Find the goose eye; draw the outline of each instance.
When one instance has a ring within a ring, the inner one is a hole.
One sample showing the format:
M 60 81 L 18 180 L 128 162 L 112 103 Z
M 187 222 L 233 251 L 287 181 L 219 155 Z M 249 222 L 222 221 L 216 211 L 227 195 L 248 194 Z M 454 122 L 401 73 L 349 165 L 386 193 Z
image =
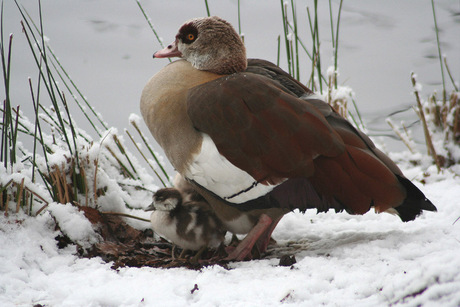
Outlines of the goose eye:
M 179 30 L 178 34 L 176 36 L 182 43 L 189 44 L 193 43 L 198 37 L 198 31 L 195 25 L 190 23 L 183 25 Z

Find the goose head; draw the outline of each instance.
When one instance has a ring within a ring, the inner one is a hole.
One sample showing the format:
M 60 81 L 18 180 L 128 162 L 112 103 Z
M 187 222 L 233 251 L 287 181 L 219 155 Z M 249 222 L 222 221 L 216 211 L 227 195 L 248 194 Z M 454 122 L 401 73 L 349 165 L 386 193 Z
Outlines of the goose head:
M 191 63 L 193 67 L 199 70 L 208 71 L 222 75 L 244 71 L 247 66 L 246 50 L 240 37 L 230 23 L 216 16 L 211 17 L 199 18 L 192 19 L 184 23 L 180 28 L 173 43 L 154 54 L 154 58 L 180 57 Z

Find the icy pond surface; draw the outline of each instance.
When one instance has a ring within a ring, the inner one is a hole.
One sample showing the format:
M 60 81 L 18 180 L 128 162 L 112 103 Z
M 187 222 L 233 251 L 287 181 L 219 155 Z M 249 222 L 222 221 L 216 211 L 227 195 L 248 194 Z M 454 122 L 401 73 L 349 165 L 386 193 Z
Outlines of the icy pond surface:
M 426 96 L 435 89 L 441 90 L 441 79 L 435 34 L 430 1 L 411 0 L 401 1 L 356 0 L 344 1 L 340 27 L 339 58 L 339 83 L 352 88 L 359 108 L 372 135 L 393 135 L 384 119 L 393 112 L 407 109 L 415 104 L 410 81 L 410 72 L 415 72 Z M 140 94 L 147 80 L 168 63 L 167 59 L 152 59 L 152 54 L 161 47 L 155 38 L 135 1 L 90 0 L 72 1 L 48 0 L 42 2 L 45 32 L 51 46 L 74 81 L 97 111 L 101 112 L 106 122 L 120 131 L 129 126 L 128 117 L 130 113 L 140 114 L 139 107 Z M 280 1 L 242 1 L 241 14 L 241 30 L 244 34 L 248 57 L 265 59 L 276 62 L 277 54 L 277 36 L 283 34 Z M 25 114 L 30 114 L 32 109 L 27 77 L 36 78 L 37 72 L 20 25 L 20 17 L 13 1 L 5 1 L 4 33 L 14 33 L 14 45 L 12 93 L 13 105 L 20 105 Z M 204 1 L 142 1 L 143 6 L 166 46 L 172 42 L 180 25 L 188 19 L 207 15 Z M 451 71 L 456 80 L 460 80 L 460 2 L 452 0 L 435 1 L 442 51 L 447 57 Z M 332 64 L 331 40 L 328 1 L 320 1 L 319 18 L 323 71 Z M 237 1 L 209 1 L 210 13 L 227 19 L 238 29 Z M 301 37 L 307 46 L 311 47 L 306 5 L 312 10 L 313 1 L 296 1 Z M 34 18 L 38 21 L 38 6 L 35 1 L 20 1 Z M 310 71 L 310 63 L 306 56 L 302 61 L 301 80 L 307 82 Z M 413 111 L 409 110 L 400 115 L 409 124 L 417 119 Z M 287 69 L 283 45 L 280 66 Z M 333 1 L 333 14 L 337 15 L 339 1 Z M 384 142 L 393 143 L 388 137 Z

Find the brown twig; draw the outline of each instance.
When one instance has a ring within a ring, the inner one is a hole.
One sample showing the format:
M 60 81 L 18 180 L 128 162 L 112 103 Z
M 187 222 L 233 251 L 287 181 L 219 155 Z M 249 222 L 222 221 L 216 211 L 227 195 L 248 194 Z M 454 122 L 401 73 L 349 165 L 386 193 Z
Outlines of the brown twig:
M 47 203 L 41 207 L 37 212 L 36 215 L 39 215 L 41 212 L 42 211 L 50 204 L 48 203 Z
M 99 159 L 97 157 L 94 161 L 94 165 L 95 167 L 93 183 L 94 204 L 96 207 L 97 203 L 97 198 L 98 200 L 97 193 L 97 181 L 98 163 Z
M 16 208 L 16 213 L 19 213 L 20 205 L 22 199 L 22 195 L 24 187 L 24 179 L 26 178 L 23 178 L 19 187 L 19 191 L 18 196 Z
M 421 102 L 418 90 L 416 88 L 416 83 L 415 74 L 411 72 L 411 78 L 412 84 L 414 88 L 414 94 L 416 98 L 418 110 L 417 114 L 418 114 L 420 119 L 421 119 L 425 137 L 426 144 L 427 146 L 428 152 L 433 158 L 437 167 L 439 173 L 441 169 L 441 167 L 440 162 L 437 156 L 435 149 L 433 145 L 431 136 L 429 132 L 426 120 Z
M 26 185 L 25 190 L 29 192 L 38 198 L 42 201 L 46 203 L 47 205 L 48 203 L 45 199 L 35 192 L 31 190 L 30 190 Z
M 7 192 L 6 197 L 6 203 L 5 208 L 4 212 L 5 211 L 4 215 L 7 216 L 8 216 L 8 208 L 9 210 L 8 206 L 10 198 L 10 196 Z
M 127 217 L 143 221 L 148 222 L 150 222 L 150 220 L 135 216 L 123 213 L 117 212 L 101 212 L 101 214 L 111 215 L 115 215 Z
M 61 173 L 62 179 L 62 183 L 64 191 L 64 195 L 65 203 L 66 203 L 70 202 L 70 198 L 68 190 L 67 180 L 65 171 L 65 167 L 63 164 L 63 171 Z M 76 184 L 78 183 L 73 183 Z
M 63 204 L 65 203 L 65 201 L 62 189 L 60 177 L 60 172 L 59 167 L 55 166 L 55 171 L 51 174 L 53 178 L 54 176 L 55 186 L 57 187 L 58 193 L 59 202 Z
M 80 173 L 84 181 L 85 191 L 85 206 L 88 206 L 88 185 L 87 181 L 86 172 L 84 167 L 81 167 L 80 169 Z
M 391 127 L 394 132 L 406 146 L 412 154 L 413 153 L 415 152 L 411 145 L 409 143 L 407 139 L 402 134 L 389 118 L 386 119 L 387 124 Z M 406 134 L 407 136 L 407 131 L 404 127 Z

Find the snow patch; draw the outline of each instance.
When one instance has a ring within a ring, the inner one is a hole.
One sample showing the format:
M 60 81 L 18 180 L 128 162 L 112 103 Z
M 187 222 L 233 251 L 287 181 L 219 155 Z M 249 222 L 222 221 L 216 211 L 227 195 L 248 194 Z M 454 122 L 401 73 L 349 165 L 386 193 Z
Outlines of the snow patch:
M 100 240 L 100 236 L 94 230 L 90 221 L 85 216 L 83 212 L 79 211 L 77 207 L 69 203 L 67 204 L 50 203 L 47 208 L 50 213 L 55 219 L 63 234 L 67 235 L 72 241 L 77 243 L 84 248 L 89 248 Z
M 298 262 L 291 267 L 279 267 L 277 258 L 230 263 L 230 271 L 216 265 L 197 271 L 183 269 L 123 268 L 116 271 L 98 258 L 80 259 L 74 255 L 75 248 L 58 249 L 54 238 L 60 233 L 55 230 L 53 215 L 64 233 L 84 241 L 92 240 L 93 231 L 78 210 L 70 205 L 50 204 L 50 212 L 36 217 L 21 215 L 0 216 L 0 306 L 30 306 L 36 304 L 52 306 L 148 306 L 160 303 L 165 306 L 206 305 L 277 306 L 282 303 L 299 306 L 340 305 L 381 306 L 395 305 L 458 306 L 460 302 L 460 222 L 454 222 L 459 216 L 460 178 L 449 172 L 427 177 L 425 185 L 413 181 L 439 209 L 437 213 L 427 212 L 413 222 L 403 223 L 395 215 L 370 213 L 360 216 L 331 212 L 316 214 L 313 209 L 304 214 L 290 213 L 281 220 L 273 235 L 278 244 L 270 249 L 276 254 L 294 254 Z M 421 167 L 413 167 L 402 170 L 408 175 L 421 177 L 423 173 Z M 400 158 L 415 158 L 410 154 L 399 154 Z M 196 283 L 199 290 L 190 293 Z

